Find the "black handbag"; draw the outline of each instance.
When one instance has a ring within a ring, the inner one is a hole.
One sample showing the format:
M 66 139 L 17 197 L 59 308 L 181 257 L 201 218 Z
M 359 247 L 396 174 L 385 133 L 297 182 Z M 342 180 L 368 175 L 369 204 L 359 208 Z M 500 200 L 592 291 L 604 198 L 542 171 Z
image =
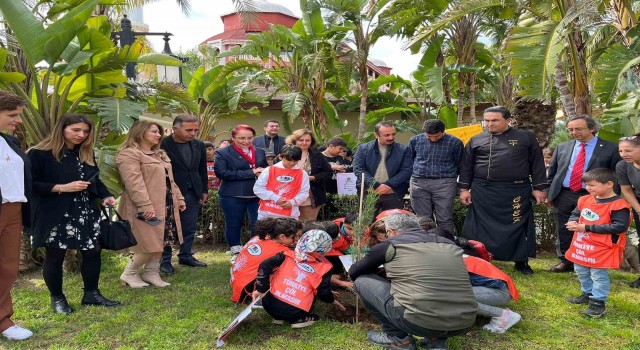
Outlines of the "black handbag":
M 104 207 L 100 207 L 105 217 L 100 222 L 100 228 L 101 236 L 100 240 L 102 249 L 113 250 L 119 250 L 135 246 L 137 242 L 133 234 L 130 222 L 122 219 L 118 212 L 113 207 L 109 206 L 109 211 L 108 214 Z M 113 212 L 115 212 L 118 220 L 112 222 Z

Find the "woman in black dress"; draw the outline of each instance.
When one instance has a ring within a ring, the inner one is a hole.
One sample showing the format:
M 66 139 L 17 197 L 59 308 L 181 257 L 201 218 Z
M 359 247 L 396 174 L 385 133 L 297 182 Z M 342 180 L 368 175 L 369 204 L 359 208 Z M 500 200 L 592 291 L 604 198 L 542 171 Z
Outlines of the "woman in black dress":
M 90 119 L 80 114 L 65 114 L 59 119 L 50 135 L 44 140 L 29 150 L 28 155 L 31 161 L 33 182 L 32 221 L 33 247 L 45 247 L 46 255 L 43 270 L 44 279 L 51 295 L 51 304 L 54 312 L 66 314 L 73 312 L 62 291 L 63 263 L 67 249 L 75 249 L 82 252 L 81 274 L 84 282 L 84 294 L 81 305 L 117 306 L 119 302 L 107 299 L 101 295 L 98 286 L 101 264 L 101 248 L 99 242 L 100 229 L 99 227 L 100 213 L 96 200 L 98 199 L 106 206 L 114 206 L 116 201 L 98 177 L 99 171 L 96 163 L 93 149 L 94 127 Z

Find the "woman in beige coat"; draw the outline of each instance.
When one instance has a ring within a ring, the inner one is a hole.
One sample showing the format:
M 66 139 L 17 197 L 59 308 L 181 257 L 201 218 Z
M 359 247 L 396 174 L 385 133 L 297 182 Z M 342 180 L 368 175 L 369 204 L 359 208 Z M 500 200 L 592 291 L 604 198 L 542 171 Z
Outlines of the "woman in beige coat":
M 163 287 L 171 285 L 163 281 L 159 276 L 160 259 L 164 246 L 177 240 L 182 243 L 180 219 L 178 210 L 185 210 L 186 206 L 183 197 L 174 181 L 170 160 L 166 154 L 158 148 L 163 134 L 163 128 L 155 122 L 140 120 L 134 123 L 116 157 L 116 161 L 125 190 L 120 203 L 120 210 L 122 217 L 131 223 L 133 232 L 138 244 L 132 248 L 133 254 L 120 278 L 122 284 L 135 288 L 142 288 L 151 284 L 157 287 Z M 141 279 L 138 273 L 144 265 L 144 272 Z

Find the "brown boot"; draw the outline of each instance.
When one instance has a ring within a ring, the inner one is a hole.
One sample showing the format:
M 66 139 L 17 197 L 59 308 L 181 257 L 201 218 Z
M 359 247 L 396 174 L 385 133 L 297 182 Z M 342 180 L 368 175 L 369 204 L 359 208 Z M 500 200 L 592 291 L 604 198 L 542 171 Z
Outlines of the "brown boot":
M 120 277 L 120 281 L 121 285 L 125 286 L 127 285 L 132 288 L 141 288 L 150 286 L 142 280 L 139 275 L 140 270 L 144 262 L 143 258 L 147 258 L 144 254 L 138 253 L 134 253 L 134 255 L 130 258 L 124 271 Z
M 166 287 L 171 285 L 171 284 L 162 280 L 160 274 L 160 259 L 161 253 L 156 254 L 149 254 L 151 255 L 148 261 L 146 262 L 144 271 L 142 276 L 142 280 L 154 286 L 159 287 Z

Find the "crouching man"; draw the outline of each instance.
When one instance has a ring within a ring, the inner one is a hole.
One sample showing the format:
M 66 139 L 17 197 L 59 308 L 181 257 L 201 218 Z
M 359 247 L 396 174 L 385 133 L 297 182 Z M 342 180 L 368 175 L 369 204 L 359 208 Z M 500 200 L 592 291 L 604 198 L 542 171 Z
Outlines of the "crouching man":
M 430 231 L 421 230 L 417 217 L 407 214 L 396 214 L 385 218 L 387 240 L 371 248 L 364 257 L 350 268 L 349 274 L 354 283 L 354 287 L 361 298 L 365 307 L 381 324 L 382 332 L 368 332 L 368 339 L 374 344 L 387 349 L 417 349 L 413 336 L 424 337 L 423 342 L 429 349 L 447 349 L 447 338 L 454 336 L 465 334 L 474 323 L 477 311 L 477 302 L 469 281 L 469 276 L 463 260 L 463 251 L 450 240 L 440 237 Z M 386 268 L 387 280 L 375 274 L 381 264 Z

